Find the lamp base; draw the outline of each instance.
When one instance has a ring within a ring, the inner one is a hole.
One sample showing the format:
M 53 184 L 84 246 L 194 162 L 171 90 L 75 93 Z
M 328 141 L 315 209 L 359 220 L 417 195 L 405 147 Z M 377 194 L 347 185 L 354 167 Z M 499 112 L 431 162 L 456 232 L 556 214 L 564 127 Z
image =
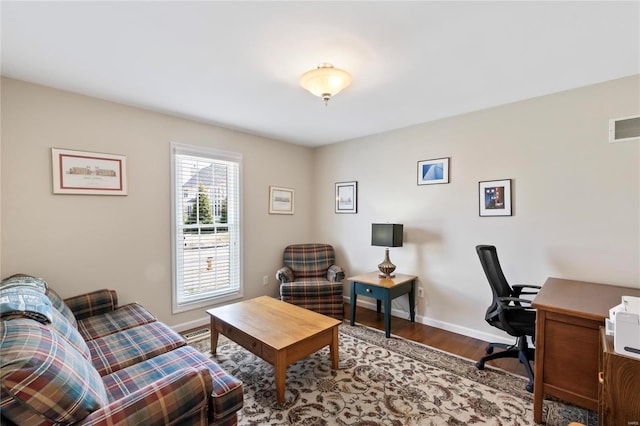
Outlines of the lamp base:
M 395 277 L 394 270 L 395 272 L 396 266 L 389 260 L 389 250 L 387 247 L 385 250 L 385 258 L 382 263 L 377 266 L 380 271 L 379 278 L 391 278 Z
M 378 277 L 381 278 L 385 279 L 394 278 L 396 277 L 396 274 L 393 273 L 388 275 L 385 275 L 385 273 L 382 273 L 382 272 L 378 274 Z

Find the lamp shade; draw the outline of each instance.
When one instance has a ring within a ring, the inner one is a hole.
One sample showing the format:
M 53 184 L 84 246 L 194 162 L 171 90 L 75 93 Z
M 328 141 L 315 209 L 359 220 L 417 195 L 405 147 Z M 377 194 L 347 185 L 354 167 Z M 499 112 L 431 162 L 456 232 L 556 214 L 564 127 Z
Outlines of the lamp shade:
M 403 224 L 392 224 L 386 223 L 380 224 L 372 223 L 371 242 L 371 246 L 396 247 L 403 247 Z
M 322 98 L 327 102 L 330 98 L 351 84 L 351 75 L 346 71 L 334 67 L 330 64 L 321 64 L 315 69 L 304 73 L 300 79 L 300 85 L 313 94 Z

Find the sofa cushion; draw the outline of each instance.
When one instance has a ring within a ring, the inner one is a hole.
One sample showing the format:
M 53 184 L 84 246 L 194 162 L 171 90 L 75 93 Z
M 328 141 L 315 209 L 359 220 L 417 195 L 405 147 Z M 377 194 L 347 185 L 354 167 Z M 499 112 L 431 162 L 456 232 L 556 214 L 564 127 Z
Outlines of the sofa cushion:
M 51 302 L 52 306 L 62 314 L 68 321 L 73 327 L 77 328 L 77 323 L 76 319 L 71 310 L 63 300 L 54 290 L 47 286 L 46 294 Z
M 117 400 L 124 397 L 140 388 L 156 381 L 167 375 L 184 368 L 207 369 L 211 375 L 213 382 L 212 405 L 213 419 L 219 420 L 239 410 L 243 404 L 243 393 L 242 382 L 229 374 L 209 358 L 190 346 L 184 346 L 172 351 L 118 371 L 112 374 L 103 377 L 103 379 L 108 396 L 111 401 Z
M 153 322 L 96 339 L 87 342 L 91 356 L 91 362 L 101 376 L 105 375 L 164 353 L 186 344 L 183 337 L 161 322 Z
M 121 306 L 112 311 L 88 317 L 78 321 L 78 329 L 83 338 L 87 341 L 112 334 L 117 332 L 145 324 L 157 321 L 156 317 L 145 308 L 137 303 L 133 303 Z
M 3 397 L 3 416 L 17 423 L 24 415 L 24 411 L 34 412 L 51 422 L 70 423 L 77 422 L 109 402 L 100 376 L 87 360 L 66 341 L 47 326 L 29 319 L 15 319 L 0 323 L 0 340 L 2 348 L 0 359 L 2 367 L 1 376 L 1 386 Z M 5 398 L 11 398 L 21 405 L 6 403 Z
M 318 297 L 312 297 L 286 296 L 282 295 L 281 300 L 312 311 L 335 318 L 340 320 L 344 318 L 344 305 L 342 295 L 337 295 Z
M 343 286 L 341 282 L 333 282 L 323 279 L 308 279 L 292 282 L 294 283 L 283 283 L 280 287 L 280 293 L 282 297 L 293 296 L 298 298 L 302 298 L 306 297 L 313 298 L 338 295 L 342 298 L 343 290 Z

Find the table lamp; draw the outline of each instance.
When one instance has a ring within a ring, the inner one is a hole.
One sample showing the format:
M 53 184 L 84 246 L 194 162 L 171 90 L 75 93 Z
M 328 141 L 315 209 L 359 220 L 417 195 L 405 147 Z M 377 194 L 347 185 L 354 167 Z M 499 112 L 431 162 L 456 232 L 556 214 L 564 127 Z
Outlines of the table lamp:
M 380 271 L 379 278 L 392 278 L 396 275 L 392 273 L 397 267 L 389 260 L 389 247 L 402 247 L 403 243 L 403 224 L 390 224 L 388 223 L 380 224 L 372 223 L 371 242 L 372 246 L 381 246 L 386 247 L 385 252 L 385 257 L 382 263 L 377 266 Z

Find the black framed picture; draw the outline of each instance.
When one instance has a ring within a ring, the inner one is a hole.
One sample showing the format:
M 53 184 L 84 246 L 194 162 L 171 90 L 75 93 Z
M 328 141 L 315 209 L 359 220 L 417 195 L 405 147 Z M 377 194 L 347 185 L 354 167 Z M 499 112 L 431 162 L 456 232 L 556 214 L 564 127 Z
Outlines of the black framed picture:
M 357 181 L 352 181 L 350 182 L 337 182 L 335 185 L 335 213 L 357 213 Z
M 503 180 L 483 181 L 479 182 L 479 216 L 512 216 L 512 198 L 511 179 L 505 179 Z

